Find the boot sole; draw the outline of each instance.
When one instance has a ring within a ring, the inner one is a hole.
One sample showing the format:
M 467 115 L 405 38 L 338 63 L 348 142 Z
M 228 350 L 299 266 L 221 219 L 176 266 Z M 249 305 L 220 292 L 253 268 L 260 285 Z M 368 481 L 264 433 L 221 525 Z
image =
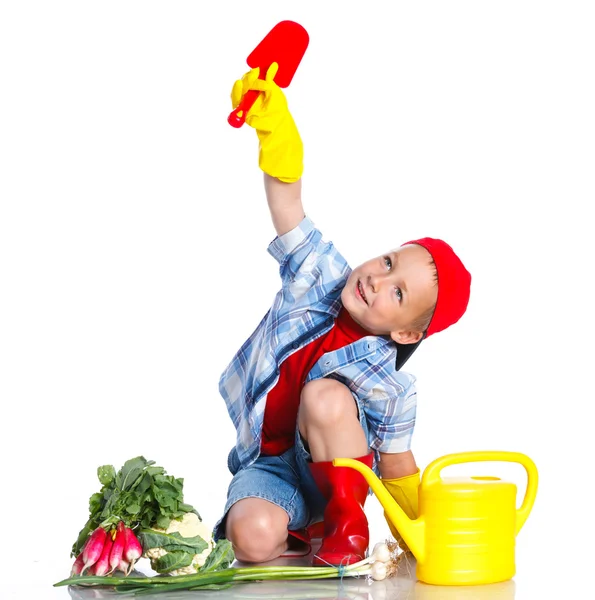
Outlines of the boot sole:
M 315 555 L 312 561 L 312 566 L 329 566 L 329 564 L 336 567 L 343 566 L 347 566 L 358 562 L 364 559 L 366 557 L 353 554 L 347 555 L 338 553 L 336 554 L 324 554 L 323 556 Z

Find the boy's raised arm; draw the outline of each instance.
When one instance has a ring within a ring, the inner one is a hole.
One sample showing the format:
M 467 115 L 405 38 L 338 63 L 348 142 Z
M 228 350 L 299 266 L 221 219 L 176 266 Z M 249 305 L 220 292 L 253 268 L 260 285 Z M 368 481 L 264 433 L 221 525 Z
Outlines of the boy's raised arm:
M 280 236 L 295 228 L 303 219 L 305 215 L 302 204 L 301 195 L 301 179 L 293 183 L 285 183 L 265 173 L 264 177 L 265 191 L 270 212 L 274 227 L 278 236 Z
M 254 90 L 261 92 L 247 115 L 246 123 L 256 130 L 259 141 L 259 165 L 264 173 L 265 192 L 274 227 L 279 236 L 295 228 L 305 216 L 301 199 L 301 178 L 303 170 L 303 145 L 283 92 L 274 81 L 278 66 L 274 62 L 267 72 L 265 80 L 258 78 L 259 68 L 253 69 L 244 75 L 242 79 L 235 82 L 231 93 L 232 107 L 236 108 L 247 91 Z

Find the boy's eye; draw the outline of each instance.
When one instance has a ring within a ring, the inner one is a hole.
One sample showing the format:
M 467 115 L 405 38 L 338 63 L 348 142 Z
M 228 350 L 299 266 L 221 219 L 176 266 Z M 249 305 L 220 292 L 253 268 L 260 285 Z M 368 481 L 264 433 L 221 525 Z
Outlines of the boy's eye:
M 395 293 L 397 296 L 399 302 L 401 302 L 403 297 L 401 289 L 397 287 L 396 289 L 395 287 Z
M 392 268 L 392 262 L 390 258 L 388 257 L 384 257 L 384 261 L 386 265 L 389 270 Z

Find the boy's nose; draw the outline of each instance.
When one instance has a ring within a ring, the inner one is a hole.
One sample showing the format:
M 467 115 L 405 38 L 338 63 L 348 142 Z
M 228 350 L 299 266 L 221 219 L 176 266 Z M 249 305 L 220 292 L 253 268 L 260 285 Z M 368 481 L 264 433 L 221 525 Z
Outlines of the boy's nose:
M 381 287 L 383 279 L 383 275 L 374 274 L 370 274 L 367 279 L 367 283 L 372 289 L 374 293 L 377 293 L 378 289 Z

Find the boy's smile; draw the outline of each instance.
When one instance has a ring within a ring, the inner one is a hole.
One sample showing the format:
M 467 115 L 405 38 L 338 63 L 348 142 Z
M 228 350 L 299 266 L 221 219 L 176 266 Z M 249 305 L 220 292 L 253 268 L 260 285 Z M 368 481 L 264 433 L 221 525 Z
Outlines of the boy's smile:
M 389 335 L 399 343 L 412 343 L 419 340 L 424 333 L 420 331 L 412 331 L 411 324 L 436 303 L 437 295 L 437 285 L 435 271 L 430 254 L 424 247 L 416 244 L 410 244 L 368 261 L 354 269 L 350 275 L 341 295 L 343 305 L 355 321 L 371 333 L 377 335 Z
M 366 297 L 365 292 L 361 279 L 358 279 L 356 289 L 357 294 L 361 299 L 363 301 L 367 304 L 368 304 Z

